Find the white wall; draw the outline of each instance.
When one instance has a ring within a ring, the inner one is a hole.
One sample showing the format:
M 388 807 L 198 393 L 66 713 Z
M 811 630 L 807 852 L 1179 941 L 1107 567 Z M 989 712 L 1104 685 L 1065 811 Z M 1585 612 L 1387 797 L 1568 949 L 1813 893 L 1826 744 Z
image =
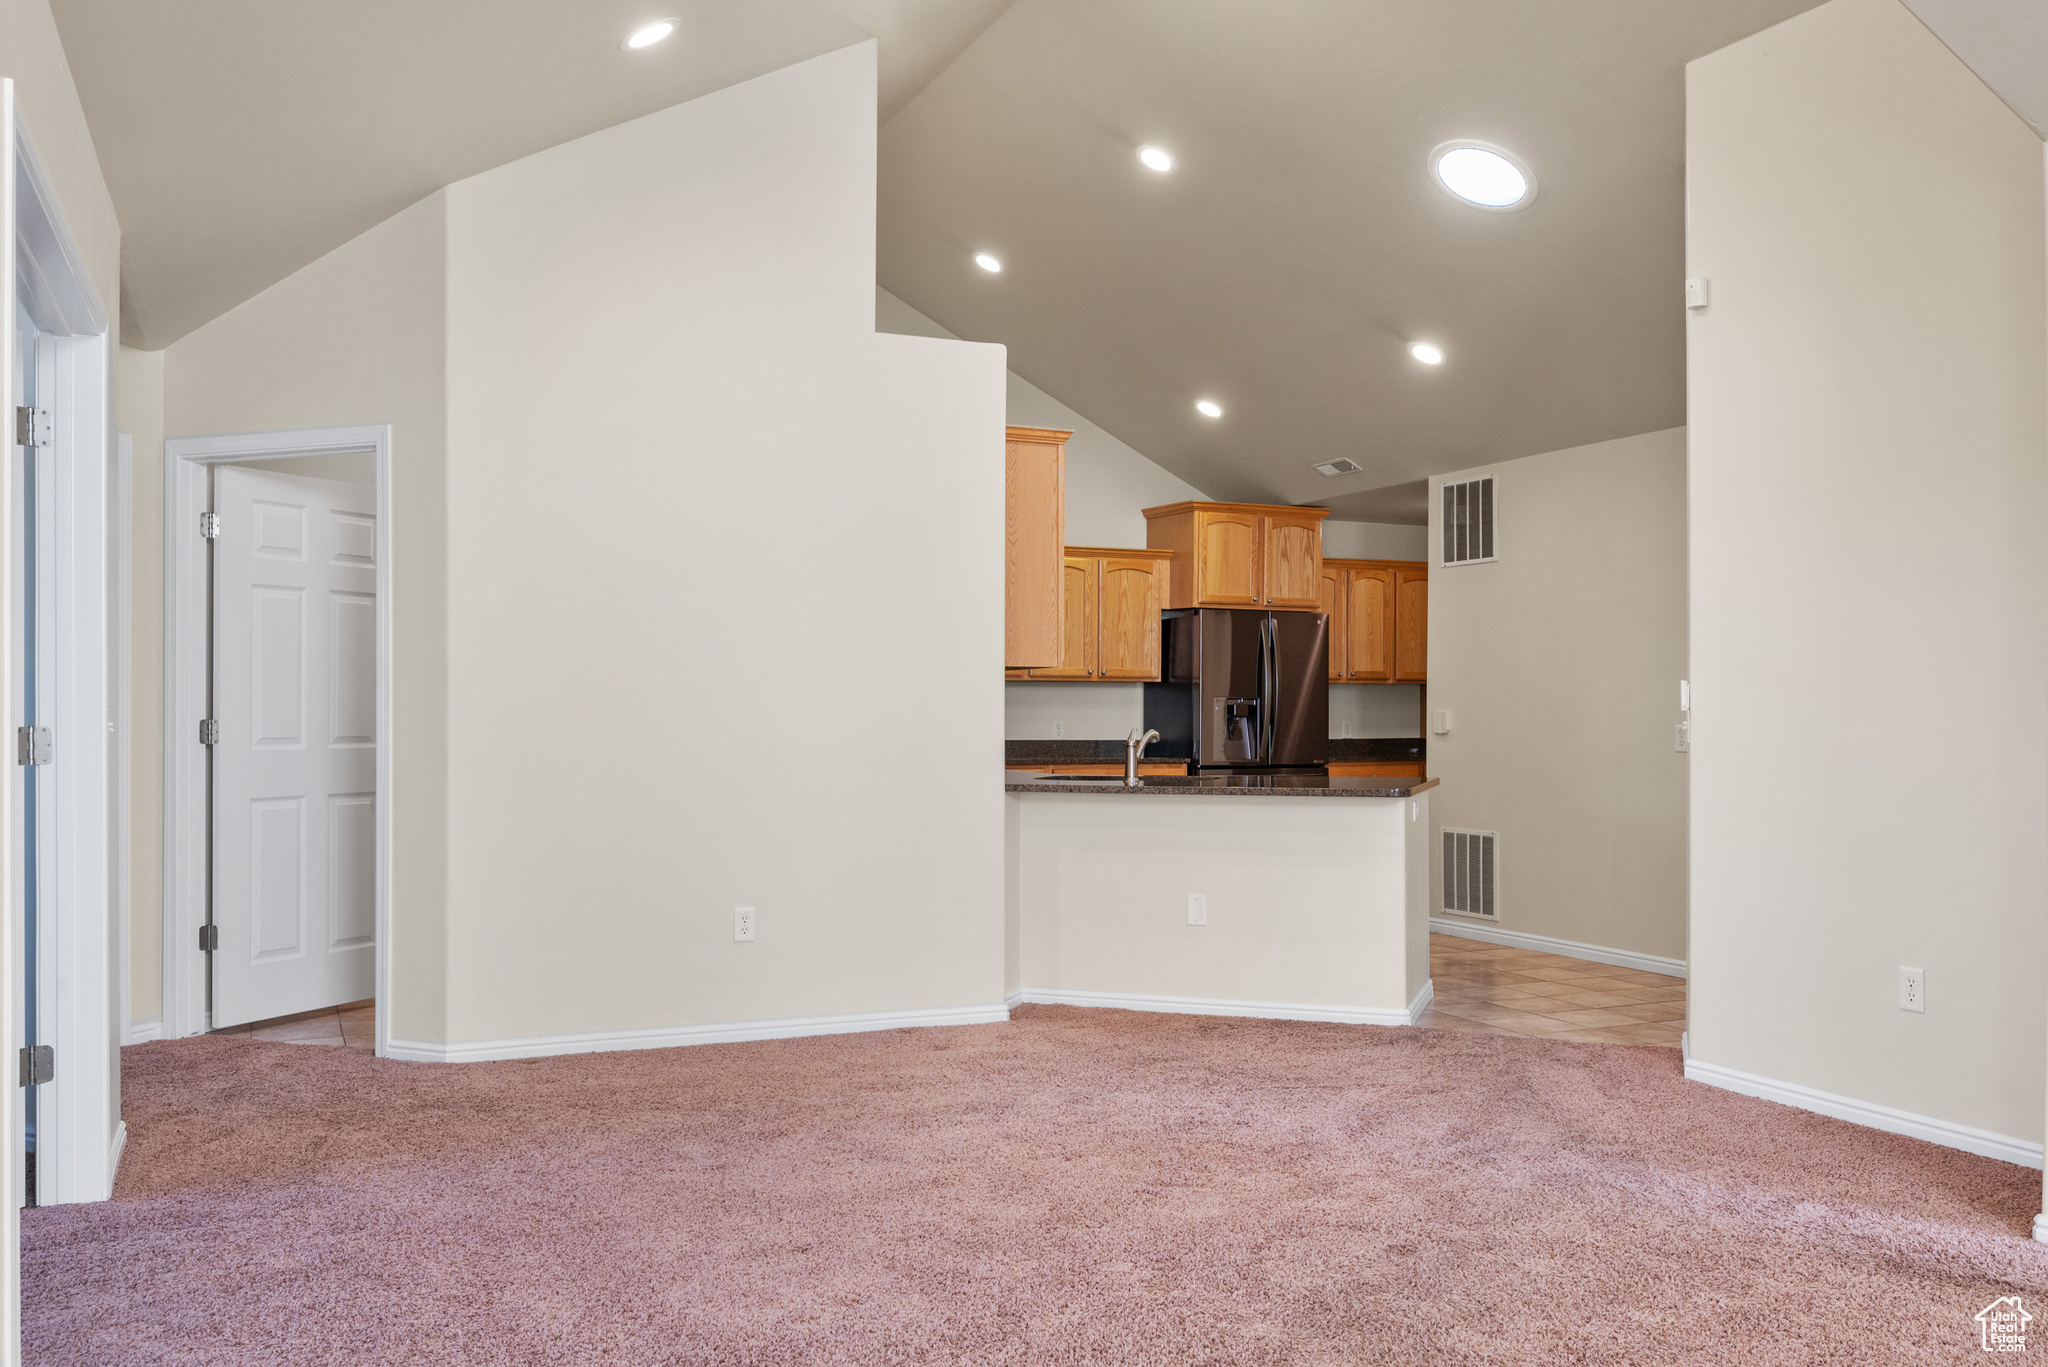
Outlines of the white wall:
M 446 1015 L 446 608 L 445 203 L 440 193 L 426 198 L 175 343 L 163 355 L 164 428 L 171 436 L 375 423 L 392 425 L 393 787 L 392 1001 L 388 1004 L 393 1032 L 410 1038 L 442 1039 Z M 160 632 L 162 549 L 146 554 L 139 539 L 135 561 L 137 623 L 154 611 Z M 141 755 L 136 756 L 136 824 L 161 823 L 161 788 L 143 786 Z M 147 676 L 137 664 L 134 710 L 161 709 L 161 673 Z M 162 464 L 146 467 L 138 444 L 136 486 L 161 500 Z M 162 913 L 137 902 L 136 917 Z
M 1323 554 L 1329 558 L 1357 559 L 1422 560 L 1427 558 L 1429 534 L 1427 526 L 1415 525 L 1326 521 L 1321 524 Z
M 1439 554 L 1431 559 L 1428 706 L 1454 714 L 1451 734 L 1428 737 L 1428 774 L 1442 779 L 1433 813 L 1440 827 L 1498 831 L 1500 928 L 1669 959 L 1685 958 L 1686 756 L 1675 751 L 1679 681 L 1686 676 L 1685 431 L 1674 429 L 1447 474 L 1432 480 L 1432 510 L 1441 484 L 1488 474 L 1496 480 L 1498 561 L 1445 568 Z M 1432 905 L 1442 906 L 1439 867 Z
M 127 739 L 130 773 L 126 855 L 129 874 L 129 1018 L 141 1028 L 160 1020 L 162 1008 L 163 865 L 162 742 L 163 617 L 162 490 L 164 354 L 121 347 L 117 351 L 115 385 L 116 425 L 131 436 L 130 657 L 130 726 Z
M 2044 1056 L 2043 891 L 2048 885 L 2048 547 L 2048 321 L 2042 142 L 1895 0 L 1836 0 L 1688 66 L 1688 274 L 1710 278 L 1713 306 L 1688 323 L 1694 715 L 1690 1044 L 1695 1060 L 2038 1143 L 2042 1134 Z M 1926 1014 L 1898 1009 L 1899 966 L 1927 970 Z
M 448 1039 L 488 1041 L 848 1013 L 993 1006 L 1003 997 L 1003 793 L 989 781 L 1002 756 L 1003 350 L 874 332 L 875 44 L 866 42 L 458 182 L 448 194 Z M 905 716 L 949 744 L 854 776 L 819 770 L 819 736 L 867 736 Z M 542 739 L 543 718 L 580 719 L 573 748 Z M 758 941 L 733 942 L 734 906 L 757 907 Z M 866 685 L 820 689 L 821 674 Z

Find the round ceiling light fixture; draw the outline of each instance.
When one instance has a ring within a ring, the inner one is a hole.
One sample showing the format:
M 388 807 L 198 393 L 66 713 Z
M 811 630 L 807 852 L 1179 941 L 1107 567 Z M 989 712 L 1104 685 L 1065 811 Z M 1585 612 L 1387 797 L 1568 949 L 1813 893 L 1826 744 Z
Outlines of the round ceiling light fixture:
M 1436 182 L 1447 192 L 1469 205 L 1493 212 L 1504 212 L 1527 207 L 1538 191 L 1534 174 L 1522 160 L 1498 146 L 1471 140 L 1456 140 L 1439 145 L 1430 153 L 1429 164 Z
M 647 23 L 634 30 L 621 45 L 625 50 L 637 51 L 659 43 L 673 34 L 679 25 L 679 19 L 671 17 L 657 20 Z
M 974 260 L 975 264 L 985 271 L 991 273 L 1000 273 L 1003 268 L 1001 261 L 991 253 L 983 252 L 975 255 Z
M 1446 354 L 1436 345 L 1426 342 L 1415 342 L 1410 345 L 1409 350 L 1414 359 L 1424 364 L 1433 366 L 1442 364 Z
M 1195 409 L 1204 416 L 1213 419 L 1221 417 L 1223 412 L 1221 406 L 1207 398 L 1196 401 Z
M 1175 160 L 1170 153 L 1156 146 L 1147 145 L 1139 148 L 1137 155 L 1142 164 L 1155 172 L 1164 173 L 1173 170 Z

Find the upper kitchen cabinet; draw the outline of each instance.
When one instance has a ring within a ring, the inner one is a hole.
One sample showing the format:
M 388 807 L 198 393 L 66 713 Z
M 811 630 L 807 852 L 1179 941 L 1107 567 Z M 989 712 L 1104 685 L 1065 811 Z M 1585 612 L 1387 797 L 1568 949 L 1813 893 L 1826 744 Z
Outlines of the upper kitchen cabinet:
M 1054 666 L 1006 670 L 1006 678 L 1105 682 L 1158 680 L 1161 666 L 1160 617 L 1168 555 L 1141 550 L 1066 547 L 1063 558 L 1064 598 L 1061 658 Z
M 1330 612 L 1331 679 L 1342 682 L 1424 681 L 1426 677 L 1427 603 L 1427 563 L 1325 560 L 1323 572 L 1326 599 L 1342 606 Z
M 1322 611 L 1320 525 L 1328 510 L 1269 505 L 1187 502 L 1145 510 L 1148 548 L 1172 553 L 1171 575 L 1165 608 L 1252 607 Z
M 1329 623 L 1327 663 L 1328 677 L 1333 683 L 1348 678 L 1347 638 L 1340 626 L 1347 616 L 1347 586 L 1348 572 L 1341 561 L 1324 560 L 1320 571 L 1319 609 L 1327 616 Z
M 1426 563 L 1396 566 L 1394 572 L 1395 602 L 1395 663 L 1394 680 L 1399 681 L 1424 681 L 1427 675 L 1428 601 L 1428 569 Z
M 1063 662 L 1063 628 L 1069 613 L 1065 598 L 1067 576 L 1064 571 L 1064 443 L 1073 434 L 1064 430 L 1008 427 L 1006 450 L 1005 668 L 1059 668 Z

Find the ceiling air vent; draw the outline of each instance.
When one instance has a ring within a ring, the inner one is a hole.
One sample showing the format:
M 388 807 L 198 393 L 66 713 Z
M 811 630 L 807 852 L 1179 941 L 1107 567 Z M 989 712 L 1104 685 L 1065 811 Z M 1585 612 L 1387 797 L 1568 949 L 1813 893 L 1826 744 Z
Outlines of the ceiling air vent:
M 1453 914 L 1497 919 L 1497 833 L 1444 829 L 1442 859 L 1443 910 Z
M 1443 508 L 1443 544 L 1442 563 L 1447 566 L 1495 561 L 1495 535 L 1496 513 L 1494 478 L 1488 477 L 1442 486 Z
M 1327 462 L 1317 464 L 1312 467 L 1326 477 L 1333 478 L 1363 472 L 1364 466 L 1347 458 L 1338 458 Z

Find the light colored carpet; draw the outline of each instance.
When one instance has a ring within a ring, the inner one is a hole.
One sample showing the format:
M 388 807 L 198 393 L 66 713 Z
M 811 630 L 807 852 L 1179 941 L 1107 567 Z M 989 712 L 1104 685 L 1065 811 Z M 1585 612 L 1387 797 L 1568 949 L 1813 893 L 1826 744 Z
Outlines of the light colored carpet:
M 1975 1313 L 2000 1295 L 2048 1293 L 2048 1249 L 2026 1240 L 2039 1174 L 1686 1083 L 1670 1050 L 1402 1030 L 1026 1007 L 1011 1024 L 457 1066 L 392 1063 L 359 1052 L 202 1037 L 123 1051 L 129 1142 L 115 1201 L 24 1211 L 24 1339 L 30 1364 L 792 1364 L 1914 1363 L 1978 1359 Z

